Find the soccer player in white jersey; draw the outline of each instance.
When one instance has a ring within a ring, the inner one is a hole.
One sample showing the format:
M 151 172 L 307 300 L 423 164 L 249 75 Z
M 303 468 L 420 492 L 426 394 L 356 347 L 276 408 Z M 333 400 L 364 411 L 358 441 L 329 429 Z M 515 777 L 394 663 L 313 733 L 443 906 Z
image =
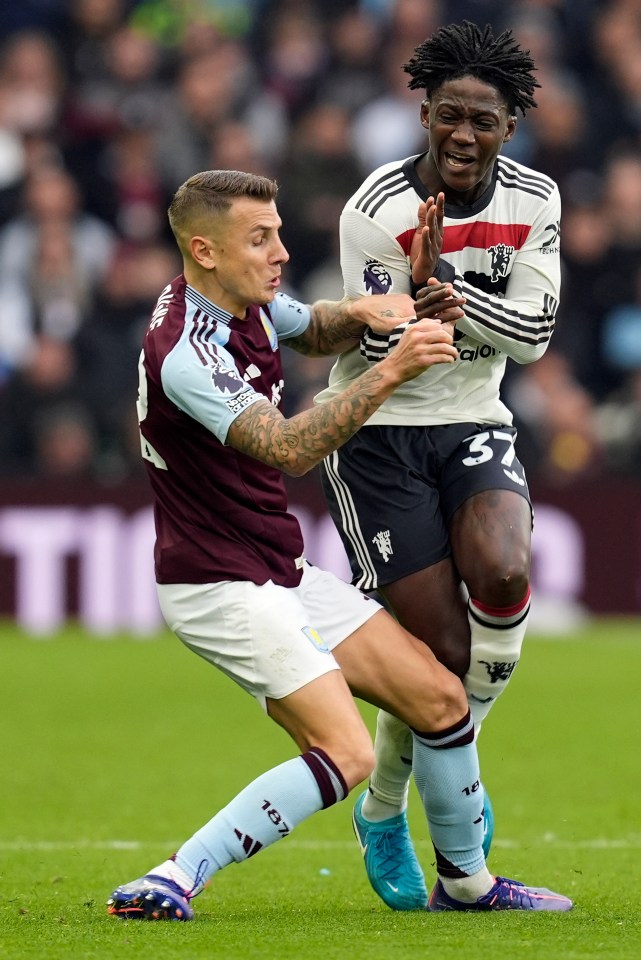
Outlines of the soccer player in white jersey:
M 508 356 L 520 364 L 533 362 L 545 352 L 554 328 L 560 285 L 559 237 L 560 203 L 558 188 L 549 177 L 499 155 L 516 130 L 518 112 L 534 106 L 534 62 L 506 30 L 500 37 L 467 21 L 441 28 L 419 46 L 405 67 L 411 88 L 426 90 L 419 120 L 430 136 L 427 152 L 376 169 L 347 203 L 340 219 L 341 261 L 347 297 L 403 291 L 416 295 L 418 317 L 433 278 L 451 282 L 465 312 L 456 323 L 457 363 L 436 368 L 404 384 L 375 412 L 364 429 L 327 459 L 323 473 L 323 488 L 352 565 L 353 581 L 363 591 L 379 590 L 402 625 L 430 646 L 438 658 L 463 680 L 477 731 L 519 662 L 530 606 L 530 546 L 532 514 L 524 471 L 515 454 L 512 416 L 499 395 Z M 392 880 L 398 894 L 381 882 L 380 869 L 389 880 L 388 861 L 382 867 L 370 851 L 365 861 L 371 883 L 388 904 L 397 909 L 426 902 L 426 885 L 409 837 L 405 815 L 412 751 L 411 735 L 395 718 L 379 713 L 375 743 L 376 763 L 367 792 L 358 801 L 353 819 L 361 845 L 366 848 L 373 823 L 395 853 L 398 869 Z M 367 331 L 359 348 L 340 355 L 318 400 L 327 402 L 393 349 L 398 337 Z M 486 854 L 491 840 L 492 819 L 489 798 L 486 804 Z M 439 863 L 439 874 L 458 875 L 455 867 Z
M 235 171 L 205 171 L 179 187 L 168 214 L 184 260 L 184 272 L 162 291 L 144 337 L 140 366 L 139 413 L 143 455 L 153 490 L 156 528 L 155 565 L 161 608 L 168 625 L 187 646 L 223 671 L 258 700 L 271 718 L 290 734 L 301 753 L 259 776 L 166 860 L 140 878 L 117 888 L 109 899 L 109 913 L 124 918 L 190 920 L 194 914 L 190 903 L 216 872 L 233 862 L 241 862 L 287 834 L 306 817 L 343 799 L 373 768 L 372 742 L 349 690 L 397 715 L 414 730 L 413 764 L 416 782 L 425 794 L 425 810 L 433 843 L 444 861 L 457 863 L 460 877 L 443 880 L 443 894 L 474 909 L 569 910 L 568 898 L 490 875 L 482 851 L 482 802 L 473 726 L 462 683 L 383 609 L 352 586 L 306 563 L 299 523 L 288 513 L 283 474 L 303 475 L 358 430 L 400 384 L 432 366 L 455 362 L 450 320 L 459 312 L 447 283 L 434 290 L 431 311 L 444 310 L 448 323 L 425 317 L 410 326 L 391 355 L 368 369 L 329 403 L 284 419 L 278 408 L 284 390 L 279 342 L 314 356 L 350 348 L 368 324 L 382 333 L 409 316 L 410 297 L 365 297 L 353 303 L 316 303 L 311 308 L 278 293 L 282 266 L 289 257 L 280 240 L 274 181 Z M 175 795 L 188 796 L 183 784 L 175 783 Z

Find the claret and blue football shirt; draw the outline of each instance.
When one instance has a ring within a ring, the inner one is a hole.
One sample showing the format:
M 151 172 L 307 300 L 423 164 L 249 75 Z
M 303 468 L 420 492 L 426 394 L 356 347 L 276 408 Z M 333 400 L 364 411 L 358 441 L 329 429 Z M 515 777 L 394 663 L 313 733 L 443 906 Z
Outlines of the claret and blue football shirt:
M 288 511 L 282 472 L 226 445 L 229 426 L 242 411 L 257 401 L 265 398 L 278 407 L 283 393 L 283 378 L 278 341 L 301 334 L 310 322 L 310 308 L 280 293 L 269 307 L 250 306 L 244 319 L 234 317 L 205 298 L 180 276 L 167 286 L 160 295 L 145 334 L 141 356 L 138 406 L 142 452 L 153 489 L 156 528 L 155 569 L 158 583 L 203 583 L 245 579 L 261 585 L 270 579 L 281 586 L 297 586 L 301 576 L 303 544 L 298 522 Z

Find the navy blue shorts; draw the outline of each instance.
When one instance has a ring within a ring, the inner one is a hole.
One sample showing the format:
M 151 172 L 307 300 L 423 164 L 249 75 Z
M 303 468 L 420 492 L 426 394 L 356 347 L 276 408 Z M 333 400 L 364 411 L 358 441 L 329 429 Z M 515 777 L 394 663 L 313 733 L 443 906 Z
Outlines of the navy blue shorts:
M 514 490 L 530 501 L 524 470 L 514 451 L 516 429 L 511 426 L 458 423 L 438 426 L 366 426 L 324 461 L 321 473 L 323 488 L 330 512 L 344 543 L 353 574 L 353 584 L 368 592 L 437 563 L 451 554 L 447 525 L 462 502 L 479 492 L 492 489 Z

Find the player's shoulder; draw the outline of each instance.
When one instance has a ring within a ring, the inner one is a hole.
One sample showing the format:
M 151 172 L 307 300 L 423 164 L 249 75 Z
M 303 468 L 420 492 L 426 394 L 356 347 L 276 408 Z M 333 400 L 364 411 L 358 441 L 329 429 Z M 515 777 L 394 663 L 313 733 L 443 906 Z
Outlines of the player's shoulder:
M 183 276 L 179 276 L 166 285 L 160 293 L 153 309 L 146 329 L 144 338 L 145 350 L 148 355 L 152 352 L 163 355 L 169 350 L 175 342 L 184 323 L 185 311 L 185 293 L 186 283 Z
M 505 156 L 501 155 L 498 158 L 498 168 L 497 183 L 500 188 L 510 191 L 517 191 L 525 196 L 537 198 L 546 201 L 554 194 L 558 194 L 558 187 L 554 180 L 545 174 Z
M 345 205 L 344 212 L 355 211 L 373 219 L 389 219 L 399 215 L 407 204 L 415 216 L 417 201 L 417 195 L 414 187 L 407 175 L 407 165 L 415 158 L 408 158 L 386 163 L 370 173 Z
M 309 306 L 285 292 L 279 291 L 274 300 L 269 306 L 261 307 L 261 314 L 267 314 L 279 340 L 295 337 L 303 333 L 309 324 L 311 315 Z

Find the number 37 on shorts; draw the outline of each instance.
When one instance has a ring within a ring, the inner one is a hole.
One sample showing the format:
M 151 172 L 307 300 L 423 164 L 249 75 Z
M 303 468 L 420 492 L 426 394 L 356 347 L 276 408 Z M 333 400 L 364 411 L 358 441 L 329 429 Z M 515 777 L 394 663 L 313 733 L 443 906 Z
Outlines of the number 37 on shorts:
M 516 432 L 499 429 L 487 429 L 463 440 L 462 446 L 467 448 L 468 454 L 462 458 L 463 465 L 467 467 L 476 467 L 494 459 L 495 463 L 500 463 L 504 474 L 508 479 L 521 487 L 525 487 L 525 480 L 522 466 L 516 458 L 514 444 Z

